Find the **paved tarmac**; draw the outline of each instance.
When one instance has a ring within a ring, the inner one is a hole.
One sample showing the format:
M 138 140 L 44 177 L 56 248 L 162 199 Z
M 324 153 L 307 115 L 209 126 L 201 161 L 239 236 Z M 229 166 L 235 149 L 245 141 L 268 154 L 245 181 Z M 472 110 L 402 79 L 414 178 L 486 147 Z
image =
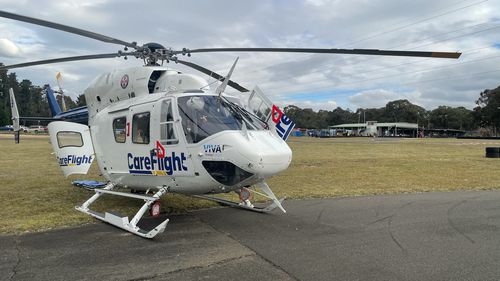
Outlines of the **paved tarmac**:
M 500 280 L 500 191 L 470 191 L 464 192 L 432 193 L 285 201 L 286 214 L 275 211 L 271 214 L 261 214 L 229 208 L 219 208 L 172 216 L 166 232 L 151 240 L 139 238 L 102 222 L 75 228 L 13 236 L 0 236 L 0 280 Z

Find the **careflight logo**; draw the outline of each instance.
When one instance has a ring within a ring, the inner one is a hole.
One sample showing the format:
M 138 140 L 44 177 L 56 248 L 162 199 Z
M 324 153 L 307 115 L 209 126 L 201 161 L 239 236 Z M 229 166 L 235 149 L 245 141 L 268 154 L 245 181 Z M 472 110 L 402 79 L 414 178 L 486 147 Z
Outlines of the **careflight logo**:
M 69 156 L 59 158 L 59 164 L 61 167 L 70 166 L 79 166 L 83 164 L 91 164 L 93 159 L 92 155 L 87 156 L 87 155 L 80 156 L 72 155 L 67 155 Z
M 129 173 L 134 174 L 156 175 L 159 176 L 171 175 L 178 171 L 187 171 L 188 169 L 185 163 L 187 158 L 184 152 L 177 154 L 176 152 L 172 152 L 167 155 L 164 148 L 158 140 L 156 143 L 156 149 L 152 150 L 148 156 L 136 156 L 131 153 L 127 154 Z
M 273 121 L 275 124 L 277 134 L 284 140 L 286 141 L 290 133 L 293 129 L 295 127 L 295 123 L 289 118 L 275 105 L 273 105 L 272 110 L 271 116 Z

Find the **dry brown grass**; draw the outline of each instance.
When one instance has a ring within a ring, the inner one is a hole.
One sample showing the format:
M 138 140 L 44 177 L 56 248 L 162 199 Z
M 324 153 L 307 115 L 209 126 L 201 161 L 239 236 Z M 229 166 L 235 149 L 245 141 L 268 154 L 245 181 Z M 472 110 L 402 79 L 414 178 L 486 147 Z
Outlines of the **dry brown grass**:
M 485 146 L 500 146 L 500 141 L 441 139 L 371 139 L 367 138 L 345 139 L 329 139 L 295 138 L 289 142 L 295 155 L 291 167 L 285 172 L 270 181 L 274 189 L 281 194 L 294 198 L 377 194 L 386 193 L 463 190 L 468 189 L 489 189 L 500 188 L 500 159 L 485 158 Z
M 441 191 L 500 188 L 500 159 L 484 158 L 484 146 L 500 146 L 500 141 L 437 139 L 331 139 L 293 138 L 289 142 L 295 155 L 290 167 L 286 172 L 270 180 L 269 183 L 277 195 L 291 198 L 328 197 L 407 192 Z M 73 209 L 91 196 L 92 192 L 71 186 L 71 181 L 75 179 L 100 179 L 98 168 L 94 164 L 88 176 L 72 176 L 68 179 L 64 178 L 55 161 L 47 136 L 22 136 L 21 144 L 14 144 L 12 135 L 0 134 L 0 217 L 0 233 L 16 233 L 24 231 L 43 230 L 56 227 L 77 225 L 92 222 L 92 218 Z M 163 206 L 167 212 L 180 212 L 192 209 L 214 206 L 209 202 L 179 195 L 169 195 L 163 198 Z M 111 197 L 105 197 L 96 203 L 96 209 L 114 210 L 127 214 L 134 213 L 141 204 L 139 200 Z

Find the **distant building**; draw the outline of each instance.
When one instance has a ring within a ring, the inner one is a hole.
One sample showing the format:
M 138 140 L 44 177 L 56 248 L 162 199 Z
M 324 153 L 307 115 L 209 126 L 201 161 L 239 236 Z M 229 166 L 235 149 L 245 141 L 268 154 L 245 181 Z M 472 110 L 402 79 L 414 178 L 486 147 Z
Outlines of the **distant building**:
M 398 136 L 417 137 L 417 135 L 421 135 L 418 124 L 414 123 L 401 122 L 387 123 L 379 123 L 376 121 L 368 121 L 365 123 L 360 123 L 342 124 L 328 127 L 332 135 L 345 135 L 368 136 Z

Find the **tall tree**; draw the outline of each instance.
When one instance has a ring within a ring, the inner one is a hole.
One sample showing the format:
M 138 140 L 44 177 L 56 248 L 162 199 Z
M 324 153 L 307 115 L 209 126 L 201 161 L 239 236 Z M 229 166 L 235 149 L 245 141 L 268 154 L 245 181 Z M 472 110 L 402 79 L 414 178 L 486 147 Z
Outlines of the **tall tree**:
M 347 123 L 353 123 L 355 119 L 356 121 L 357 119 L 357 115 L 349 110 L 345 110 L 340 107 L 338 107 L 332 111 L 328 113 L 327 121 L 328 125 L 335 125 Z
M 474 119 L 481 127 L 485 128 L 490 129 L 491 133 L 497 135 L 500 133 L 498 131 L 500 127 L 500 86 L 495 89 L 491 90 L 485 90 L 481 92 L 479 97 L 476 101 L 477 107 L 474 108 Z
M 385 122 L 407 122 L 416 123 L 420 120 L 420 116 L 424 117 L 426 110 L 420 106 L 412 104 L 412 103 L 405 99 L 399 100 L 389 102 L 386 106 L 384 112 L 382 116 Z
M 77 98 L 76 102 L 76 106 L 79 107 L 86 106 L 85 94 L 84 96 L 84 94 L 80 94 Z
M 455 108 L 447 106 L 439 106 L 438 108 L 431 111 L 430 116 L 430 122 L 433 128 L 440 129 L 448 129 L 467 130 L 471 130 L 475 128 L 475 123 L 473 118 L 472 111 L 469 110 L 463 107 L 459 107 Z

